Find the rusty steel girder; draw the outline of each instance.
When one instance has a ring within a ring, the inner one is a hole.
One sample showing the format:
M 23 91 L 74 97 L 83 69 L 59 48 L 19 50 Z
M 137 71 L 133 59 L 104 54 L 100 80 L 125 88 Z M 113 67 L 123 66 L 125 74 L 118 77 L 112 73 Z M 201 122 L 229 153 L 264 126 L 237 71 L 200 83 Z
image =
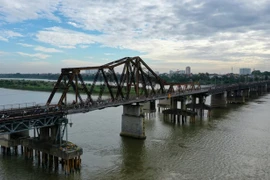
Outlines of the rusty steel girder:
M 48 106 L 54 97 L 55 93 L 60 92 L 61 96 L 58 101 L 58 105 L 67 104 L 67 93 L 72 91 L 75 95 L 74 103 L 94 103 L 105 98 L 111 101 L 128 100 L 131 98 L 147 97 L 159 94 L 163 94 L 197 89 L 201 87 L 193 83 L 184 84 L 178 83 L 168 83 L 157 75 L 140 57 L 136 56 L 137 57 L 126 57 L 100 66 L 88 67 L 63 68 L 59 77 L 47 101 Z M 81 70 L 97 70 L 93 81 L 90 87 L 86 85 L 81 74 Z M 120 73 L 116 73 L 116 68 Z M 99 96 L 94 98 L 94 94 Z M 86 95 L 86 98 L 81 97 Z

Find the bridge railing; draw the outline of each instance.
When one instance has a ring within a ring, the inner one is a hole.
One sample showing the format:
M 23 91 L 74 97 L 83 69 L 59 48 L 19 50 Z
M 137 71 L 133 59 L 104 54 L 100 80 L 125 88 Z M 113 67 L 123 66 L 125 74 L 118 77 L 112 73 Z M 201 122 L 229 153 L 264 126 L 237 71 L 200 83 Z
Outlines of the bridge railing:
M 35 106 L 38 105 L 34 102 L 28 102 L 26 103 L 22 103 L 10 104 L 0 105 L 0 111 L 5 111 L 17 109 L 23 109 Z

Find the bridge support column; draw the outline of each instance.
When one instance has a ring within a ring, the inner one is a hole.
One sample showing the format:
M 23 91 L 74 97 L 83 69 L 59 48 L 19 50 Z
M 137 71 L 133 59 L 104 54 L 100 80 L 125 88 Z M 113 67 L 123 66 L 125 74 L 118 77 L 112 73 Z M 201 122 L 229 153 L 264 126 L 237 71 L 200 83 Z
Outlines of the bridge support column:
M 245 101 L 249 99 L 249 89 L 245 89 L 245 91 L 244 89 L 242 93 L 243 101 L 243 102 L 247 102 Z
M 222 94 L 215 94 L 211 96 L 211 107 L 214 108 L 223 108 L 227 106 L 226 101 L 225 93 L 220 93 Z
M 44 128 L 40 128 L 40 140 L 48 141 L 49 139 L 49 127 L 42 127 Z
M 261 86 L 259 85 L 257 87 L 257 91 L 259 97 L 261 94 Z
M 153 113 L 154 115 L 156 111 L 156 107 L 155 100 L 153 100 L 148 102 L 147 102 L 143 104 L 142 108 L 144 112 L 148 117 L 149 114 L 149 118 Z
M 156 112 L 156 104 L 155 100 L 151 101 L 150 102 L 150 109 L 152 112 Z
M 5 153 L 11 153 L 10 148 L 10 147 L 14 147 L 13 148 L 14 151 L 19 144 L 20 146 L 20 139 L 23 138 L 27 138 L 29 135 L 29 131 L 24 131 L 15 133 L 11 134 L 8 134 L 0 135 L 0 143 L 1 147 L 5 147 Z
M 250 95 L 252 98 L 256 98 L 258 95 L 258 87 L 251 87 L 250 91 Z
M 146 138 L 145 133 L 144 120 L 140 112 L 140 105 L 136 104 L 138 105 L 125 105 L 123 106 L 122 125 L 122 130 L 120 134 L 122 136 L 132 137 L 133 138 L 144 139 Z
M 186 98 L 183 98 L 181 101 L 181 109 L 183 110 L 187 110 L 186 105 Z M 182 115 L 182 123 L 183 125 L 186 121 L 186 116 Z
M 192 95 L 192 111 L 195 111 L 195 107 L 197 98 L 195 95 Z
M 270 92 L 270 84 L 267 83 L 266 86 L 266 92 Z
M 177 109 L 177 99 L 175 98 L 171 98 L 171 109 Z M 176 115 L 175 114 L 171 114 L 171 122 L 176 123 Z
M 204 104 L 204 97 L 205 96 L 201 95 L 199 97 L 199 105 L 200 109 L 199 107 L 199 114 L 201 120 L 204 115 L 204 108 L 203 110 Z

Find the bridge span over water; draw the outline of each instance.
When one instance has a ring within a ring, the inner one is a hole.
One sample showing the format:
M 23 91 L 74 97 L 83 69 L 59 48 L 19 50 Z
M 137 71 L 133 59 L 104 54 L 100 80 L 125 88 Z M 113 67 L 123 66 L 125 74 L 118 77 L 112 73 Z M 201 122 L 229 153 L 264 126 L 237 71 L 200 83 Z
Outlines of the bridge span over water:
M 155 101 L 159 100 L 158 107 L 168 109 L 171 111 L 163 111 L 166 118 L 170 113 L 172 122 L 180 121 L 182 117 L 182 123 L 186 122 L 187 116 L 190 116 L 190 121 L 194 121 L 197 114 L 202 118 L 205 108 L 210 112 L 212 107 L 224 107 L 228 103 L 243 103 L 253 94 L 257 95 L 266 92 L 270 89 L 270 80 L 263 81 L 217 86 L 213 86 L 202 88 L 198 83 L 169 83 L 162 79 L 139 57 L 126 57 L 100 66 L 89 67 L 63 68 L 59 77 L 46 103 L 42 105 L 38 104 L 30 104 L 2 105 L 0 111 L 0 130 L 2 150 L 11 147 L 16 147 L 19 145 L 26 148 L 27 152 L 34 149 L 39 152 L 43 152 L 45 162 L 47 156 L 54 156 L 48 159 L 62 158 L 66 164 L 65 169 L 68 172 L 78 166 L 79 156 L 83 153 L 80 148 L 72 148 L 68 150 L 67 127 L 68 123 L 67 114 L 85 113 L 90 111 L 99 110 L 109 107 L 123 106 L 122 125 L 121 135 L 137 138 L 145 139 L 144 119 L 142 115 L 142 109 L 145 108 L 151 112 L 155 111 L 156 105 Z M 87 84 L 84 80 L 81 74 L 83 70 L 92 70 L 96 71 L 94 80 L 92 84 Z M 205 104 L 205 97 L 212 95 L 210 107 Z M 34 137 L 29 137 L 28 131 L 34 129 Z M 41 144 L 46 144 L 50 147 L 48 151 Z M 179 101 L 181 106 L 177 107 Z M 60 98 L 57 94 L 56 93 L 60 94 Z M 147 104 L 147 106 L 141 106 Z

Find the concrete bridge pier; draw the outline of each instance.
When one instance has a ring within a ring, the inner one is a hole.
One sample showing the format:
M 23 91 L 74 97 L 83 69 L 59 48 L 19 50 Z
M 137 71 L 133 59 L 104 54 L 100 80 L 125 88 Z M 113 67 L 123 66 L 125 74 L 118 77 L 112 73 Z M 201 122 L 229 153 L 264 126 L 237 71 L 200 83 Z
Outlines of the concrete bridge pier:
M 192 111 L 195 111 L 195 107 L 196 105 L 197 99 L 196 95 L 192 95 L 192 101 L 191 99 L 192 103 L 191 101 L 192 107 Z
M 172 109 L 177 109 L 177 98 L 170 98 L 171 102 L 170 100 L 171 108 Z M 171 114 L 171 121 L 174 123 L 176 123 L 176 116 L 178 115 L 174 114 Z
M 223 92 L 224 93 L 217 94 L 213 94 L 211 97 L 211 108 L 223 108 L 227 106 L 225 93 Z
M 181 103 L 181 109 L 186 111 L 187 110 L 186 103 L 186 98 L 184 98 L 180 101 Z M 182 124 L 185 124 L 187 120 L 186 121 L 187 117 L 183 115 L 182 116 Z
M 270 92 L 270 84 L 267 83 L 266 86 L 266 92 Z
M 148 116 L 149 116 L 149 118 L 154 115 L 155 115 L 156 111 L 156 101 L 154 100 L 147 102 L 143 104 L 142 108 L 145 115 Z
M 249 99 L 250 95 L 250 90 L 248 89 L 244 89 L 242 92 L 243 103 L 244 102 L 245 102 Z
M 192 95 L 191 104 L 191 109 L 194 113 L 196 109 L 195 107 L 197 102 L 197 96 L 196 95 Z M 195 123 L 195 116 L 194 118 L 190 117 L 190 123 Z
M 258 92 L 258 87 L 257 86 L 255 87 L 251 87 L 250 90 L 250 97 L 254 98 L 258 97 L 259 93 Z
M 227 103 L 230 104 L 235 103 L 239 104 L 244 103 L 249 99 L 250 95 L 250 89 L 245 89 L 241 90 L 234 90 L 233 94 L 231 91 L 228 91 L 227 94 Z
M 24 131 L 15 133 L 11 134 L 8 134 L 0 135 L 0 139 L 1 151 L 3 155 L 11 155 L 13 150 L 13 152 L 16 156 L 18 153 L 17 149 L 20 144 L 20 139 L 29 137 L 29 131 Z M 23 148 L 22 146 L 21 148 Z
M 165 110 L 170 108 L 170 99 L 165 99 L 163 100 L 159 100 L 158 108 L 158 112 Z
M 135 138 L 140 139 L 144 139 L 146 138 L 145 133 L 145 124 L 144 119 L 140 111 L 140 105 L 138 104 L 134 105 L 130 104 L 131 105 L 123 105 L 122 123 L 121 128 L 122 129 L 120 135 L 122 136 Z
M 204 111 L 203 106 L 204 106 L 205 98 L 201 93 L 199 96 L 199 105 L 200 109 L 199 107 L 199 113 L 200 119 L 202 119 L 204 115 Z
M 261 93 L 263 94 L 267 93 L 267 84 L 262 84 L 261 87 Z
M 51 170 L 53 169 L 58 170 L 59 162 L 60 157 L 64 163 L 65 161 L 65 165 L 63 168 L 66 174 L 70 174 L 70 173 L 80 169 L 81 163 L 80 159 L 80 155 L 82 155 L 82 150 L 83 149 L 68 141 L 67 142 L 68 137 L 67 132 L 68 124 L 68 119 L 64 117 L 60 117 L 54 125 L 46 127 L 39 128 L 35 128 L 34 133 L 34 137 L 22 138 L 20 142 L 23 148 L 22 147 L 23 154 L 26 159 L 35 159 L 38 165 Z M 66 140 L 63 139 L 66 137 Z M 76 167 L 75 163 L 76 161 Z M 37 137 L 36 135 L 37 132 Z
M 257 90 L 257 92 L 259 96 L 263 94 L 263 89 L 261 85 L 258 85 Z

